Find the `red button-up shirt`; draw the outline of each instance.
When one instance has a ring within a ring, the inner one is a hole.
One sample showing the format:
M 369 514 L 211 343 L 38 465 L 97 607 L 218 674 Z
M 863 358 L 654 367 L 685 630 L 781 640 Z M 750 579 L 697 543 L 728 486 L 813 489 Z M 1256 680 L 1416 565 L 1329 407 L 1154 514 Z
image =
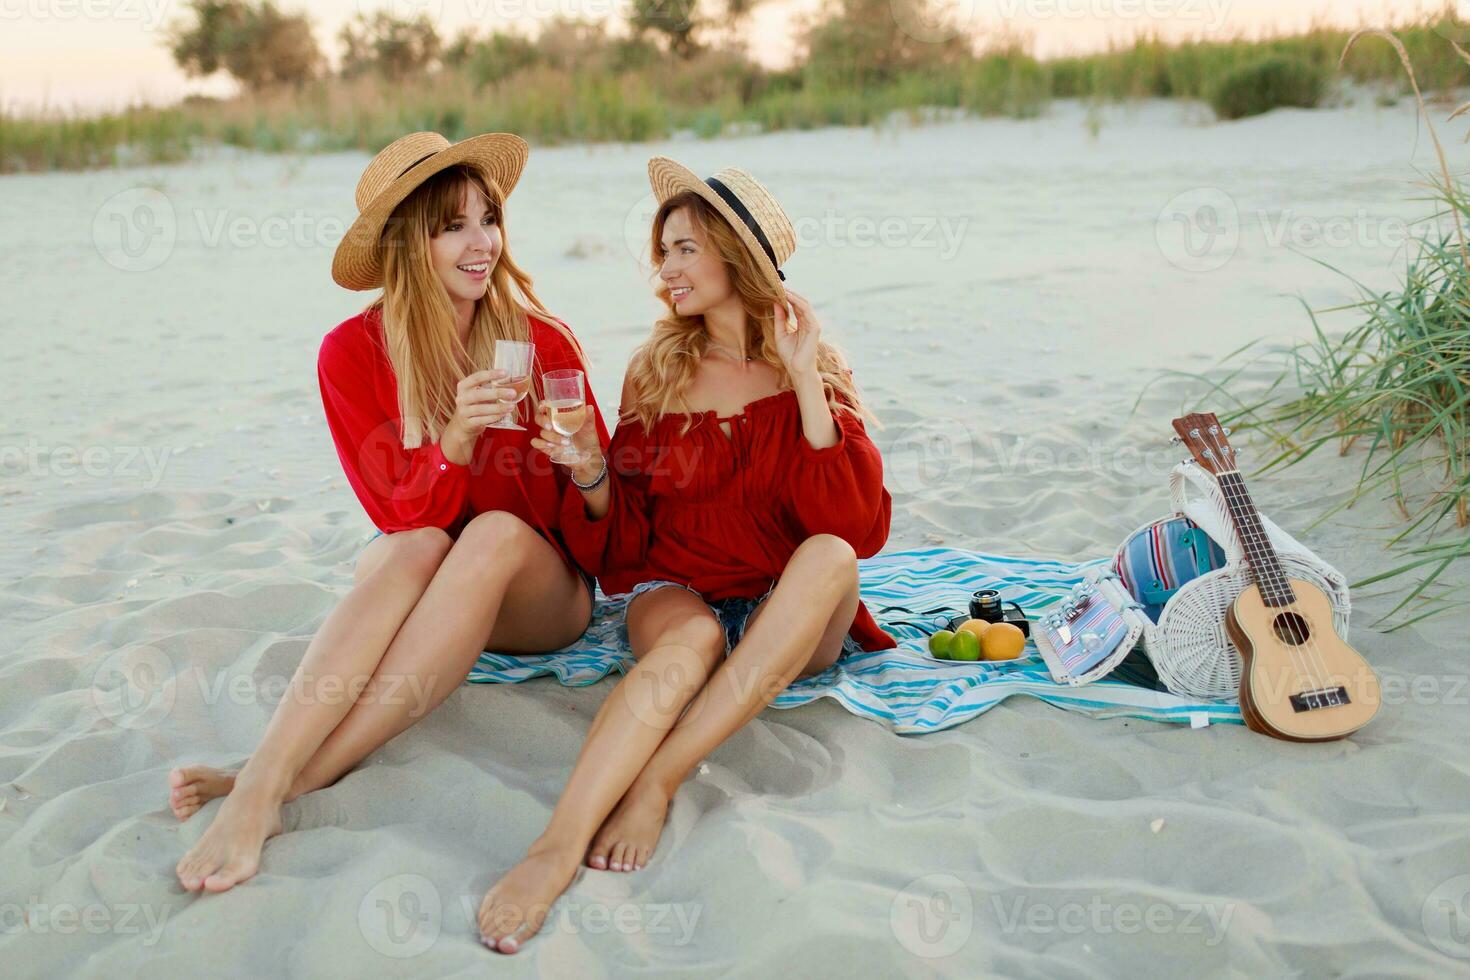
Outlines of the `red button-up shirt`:
M 434 526 L 455 534 L 476 514 L 498 510 L 514 514 L 548 538 L 565 555 L 560 516 L 563 493 L 571 487 L 567 471 L 529 444 L 539 428 L 530 417 L 530 398 L 519 405 L 517 421 L 528 427 L 523 431 L 488 429 L 480 436 L 467 466 L 448 461 L 438 444 L 427 443 L 413 450 L 402 447 L 396 379 L 385 349 L 379 313 L 371 310 L 344 321 L 328 334 L 321 345 L 318 366 L 319 382 L 328 424 L 346 476 L 373 523 L 385 533 Z M 533 381 L 539 394 L 542 372 L 565 368 L 586 369 L 575 347 L 557 327 L 532 315 L 530 336 L 535 346 Z M 589 385 L 586 394 L 604 448 L 609 442 L 607 430 Z

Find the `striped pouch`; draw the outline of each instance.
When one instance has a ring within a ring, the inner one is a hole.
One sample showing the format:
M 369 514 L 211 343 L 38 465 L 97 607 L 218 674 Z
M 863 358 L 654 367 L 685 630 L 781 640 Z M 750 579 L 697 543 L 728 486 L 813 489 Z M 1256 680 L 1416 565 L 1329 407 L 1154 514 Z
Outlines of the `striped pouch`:
M 1142 606 L 1150 620 L 1157 623 L 1164 606 L 1181 586 L 1200 575 L 1224 566 L 1226 560 L 1222 549 L 1189 518 L 1177 514 L 1148 523 L 1129 535 L 1116 553 L 1112 567 L 1126 589 Z

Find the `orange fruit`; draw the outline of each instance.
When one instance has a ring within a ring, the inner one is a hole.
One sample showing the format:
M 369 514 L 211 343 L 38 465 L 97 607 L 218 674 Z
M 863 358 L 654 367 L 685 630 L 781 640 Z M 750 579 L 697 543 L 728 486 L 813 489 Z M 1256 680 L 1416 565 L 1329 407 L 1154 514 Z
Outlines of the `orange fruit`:
M 980 636 L 981 654 L 982 658 L 988 661 L 1001 661 L 1015 659 L 1022 655 L 1025 645 L 1025 636 L 1020 628 L 1010 623 L 994 623 Z
M 957 632 L 968 632 L 974 634 L 978 640 L 982 638 L 985 631 L 989 629 L 992 624 L 986 620 L 976 619 L 968 619 L 957 628 Z

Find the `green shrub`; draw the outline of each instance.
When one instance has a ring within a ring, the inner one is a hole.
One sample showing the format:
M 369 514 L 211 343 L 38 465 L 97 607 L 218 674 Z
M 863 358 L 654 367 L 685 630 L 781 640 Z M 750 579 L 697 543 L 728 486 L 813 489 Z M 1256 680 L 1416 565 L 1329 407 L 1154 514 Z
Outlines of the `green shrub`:
M 1282 106 L 1312 108 L 1319 103 L 1326 86 L 1326 75 L 1323 70 L 1303 60 L 1283 57 L 1270 57 L 1225 73 L 1211 91 L 1209 100 L 1217 115 L 1223 119 L 1237 119 L 1266 112 Z

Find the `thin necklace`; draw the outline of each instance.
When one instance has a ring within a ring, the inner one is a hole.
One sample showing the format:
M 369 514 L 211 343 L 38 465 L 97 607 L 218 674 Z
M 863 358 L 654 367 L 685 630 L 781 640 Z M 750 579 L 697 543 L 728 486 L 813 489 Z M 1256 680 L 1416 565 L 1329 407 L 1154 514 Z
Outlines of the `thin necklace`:
M 722 352 L 734 359 L 745 362 L 750 362 L 755 359 L 753 355 L 744 356 L 724 345 L 711 341 L 707 341 L 707 349 L 714 349 Z

